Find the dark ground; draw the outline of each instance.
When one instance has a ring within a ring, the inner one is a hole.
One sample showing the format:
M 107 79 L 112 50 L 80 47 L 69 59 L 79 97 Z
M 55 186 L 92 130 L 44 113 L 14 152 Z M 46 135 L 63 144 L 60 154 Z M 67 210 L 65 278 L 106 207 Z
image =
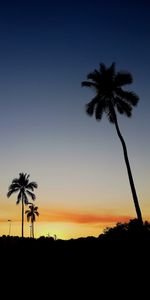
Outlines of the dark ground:
M 149 295 L 150 279 L 149 273 L 150 271 L 150 227 L 147 222 L 141 229 L 134 220 L 128 224 L 118 224 L 115 228 L 111 228 L 97 238 L 93 237 L 66 240 L 57 240 L 47 237 L 41 237 L 37 239 L 4 236 L 0 237 L 1 261 L 1 282 L 12 284 L 12 282 L 14 287 L 19 285 L 23 289 L 24 297 L 30 289 L 30 296 L 34 294 L 34 297 L 38 297 L 41 291 L 43 295 L 43 299 L 47 298 L 47 292 L 54 295 L 48 298 L 55 299 L 104 299 L 127 299 L 136 298 L 145 299 L 144 293 Z M 10 289 L 5 289 L 5 298 L 7 298 L 7 293 Z

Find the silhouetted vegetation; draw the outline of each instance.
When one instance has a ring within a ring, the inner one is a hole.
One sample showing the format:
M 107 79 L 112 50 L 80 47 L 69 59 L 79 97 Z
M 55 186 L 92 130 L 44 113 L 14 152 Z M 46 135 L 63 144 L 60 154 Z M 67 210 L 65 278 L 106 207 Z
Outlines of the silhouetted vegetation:
M 100 121 L 105 112 L 109 121 L 114 124 L 119 138 L 121 142 L 123 149 L 124 157 L 126 165 L 131 189 L 134 203 L 137 216 L 139 222 L 143 223 L 141 211 L 136 191 L 132 174 L 128 157 L 127 149 L 124 138 L 121 133 L 119 128 L 117 116 L 117 112 L 131 118 L 133 106 L 137 105 L 139 98 L 134 92 L 129 91 L 125 91 L 122 87 L 125 85 L 131 84 L 133 81 L 132 75 L 128 72 L 121 71 L 116 73 L 115 62 L 108 68 L 101 62 L 99 70 L 95 70 L 87 75 L 87 81 L 82 81 L 82 86 L 88 87 L 92 88 L 95 92 L 95 96 L 86 106 L 86 111 L 89 116 L 93 116 L 94 115 L 97 121 Z
M 117 223 L 117 225 L 113 227 L 107 227 L 102 234 L 97 237 L 90 236 L 86 237 L 81 237 L 76 239 L 72 239 L 66 240 L 56 239 L 52 237 L 48 237 L 42 236 L 36 239 L 34 238 L 23 238 L 19 237 L 7 236 L 3 235 L 0 239 L 0 249 L 3 250 L 16 251 L 20 252 L 20 249 L 24 249 L 24 253 L 32 252 L 37 253 L 44 253 L 48 257 L 52 255 L 57 256 L 58 252 L 62 255 L 63 254 L 73 253 L 84 254 L 91 253 L 93 256 L 94 252 L 95 254 L 93 258 L 96 259 L 102 254 L 107 256 L 107 251 L 118 251 L 117 248 L 118 246 L 122 247 L 123 252 L 130 248 L 130 247 L 135 248 L 138 252 L 137 244 L 146 251 L 146 247 L 150 247 L 150 223 L 146 221 L 142 226 L 136 218 L 127 223 Z
M 29 286 L 34 282 L 38 282 L 39 287 L 42 287 L 42 293 L 50 290 L 51 285 L 57 284 L 61 287 L 60 294 L 65 296 L 71 288 L 72 292 L 81 296 L 81 291 L 83 295 L 82 299 L 89 298 L 89 292 L 92 291 L 91 299 L 103 299 L 103 294 L 105 295 L 104 299 L 107 299 L 106 295 L 110 295 L 108 299 L 112 296 L 120 293 L 127 296 L 138 290 L 137 285 L 141 285 L 144 278 L 144 286 L 148 277 L 146 274 L 149 270 L 150 240 L 150 223 L 145 222 L 142 228 L 136 220 L 132 220 L 128 223 L 118 223 L 114 228 L 106 228 L 103 233 L 98 238 L 91 236 L 67 240 L 55 239 L 51 237 L 27 238 L 7 236 L 0 237 L 0 243 L 1 257 L 3 260 L 3 268 L 1 268 L 2 276 L 5 272 L 7 278 L 13 277 L 14 270 L 16 271 L 20 280 L 20 286 L 23 287 L 22 278 L 29 280 Z M 36 289 L 36 294 L 38 297 L 39 289 Z M 76 295 L 75 299 L 81 299 Z M 95 296 L 99 293 L 101 297 Z M 72 295 L 69 299 L 74 299 Z M 136 279 L 136 285 L 133 283 Z M 13 280 L 16 281 L 16 276 Z
M 120 241 L 129 242 L 131 243 L 137 241 L 146 239 L 148 242 L 148 240 L 150 237 L 150 223 L 146 221 L 144 222 L 142 226 L 138 219 L 135 219 L 131 220 L 127 223 L 116 223 L 118 224 L 114 227 L 109 227 L 105 228 L 104 233 L 99 236 L 100 239 L 105 240 L 103 239 L 112 240 L 116 240 Z
M 31 220 L 31 226 L 30 237 L 33 237 L 34 239 L 34 223 L 36 220 L 36 216 L 39 216 L 38 207 L 33 204 L 34 203 L 29 203 L 30 205 L 29 204 L 29 209 L 24 212 L 27 214 L 27 221 Z
M 38 187 L 37 183 L 35 182 L 29 182 L 29 177 L 30 175 L 25 174 L 27 173 L 20 173 L 18 178 L 13 179 L 11 184 L 8 189 L 7 197 L 10 197 L 12 194 L 17 193 L 18 193 L 16 204 L 18 205 L 21 201 L 22 207 L 22 237 L 24 237 L 24 203 L 25 205 L 29 204 L 28 197 L 26 196 L 28 196 L 33 200 L 37 199 L 36 198 L 35 194 L 33 193 L 34 189 Z

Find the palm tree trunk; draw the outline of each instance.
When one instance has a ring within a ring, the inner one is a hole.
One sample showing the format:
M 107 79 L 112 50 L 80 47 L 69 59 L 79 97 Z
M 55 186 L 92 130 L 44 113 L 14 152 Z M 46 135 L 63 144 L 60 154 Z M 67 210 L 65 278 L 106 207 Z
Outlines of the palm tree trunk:
M 117 118 L 115 113 L 114 121 L 117 133 L 122 145 L 123 149 L 124 156 L 127 169 L 129 180 L 130 185 L 132 193 L 134 203 L 137 216 L 138 220 L 141 225 L 143 224 L 143 221 L 141 211 L 139 204 L 137 195 L 136 191 L 132 174 L 128 157 L 127 148 L 124 140 L 122 136 L 119 128 Z
M 22 237 L 24 237 L 24 202 L 22 197 Z
M 32 221 L 32 236 L 34 239 L 34 221 Z

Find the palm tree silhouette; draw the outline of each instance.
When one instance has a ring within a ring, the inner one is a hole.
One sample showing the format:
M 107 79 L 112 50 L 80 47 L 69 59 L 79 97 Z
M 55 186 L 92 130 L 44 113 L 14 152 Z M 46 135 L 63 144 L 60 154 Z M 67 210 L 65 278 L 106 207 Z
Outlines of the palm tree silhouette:
M 33 201 L 34 200 L 37 198 L 33 192 L 35 187 L 36 189 L 38 186 L 36 182 L 29 182 L 29 177 L 30 175 L 25 174 L 27 173 L 20 173 L 18 178 L 13 179 L 11 184 L 8 189 L 7 197 L 9 198 L 12 194 L 18 192 L 18 194 L 16 204 L 19 204 L 21 200 L 22 206 L 22 237 L 24 237 L 24 204 L 27 205 L 28 203 L 28 199 L 27 195 L 31 197 Z
M 134 92 L 126 91 L 121 87 L 127 84 L 131 84 L 133 81 L 132 75 L 128 72 L 122 71 L 116 73 L 115 64 L 114 62 L 108 69 L 102 62 L 99 68 L 99 70 L 95 70 L 87 75 L 87 81 L 82 81 L 82 86 L 90 87 L 94 89 L 96 94 L 94 98 L 86 105 L 86 111 L 89 116 L 95 115 L 96 120 L 100 121 L 104 112 L 107 116 L 110 122 L 115 124 L 115 127 L 123 148 L 124 157 L 127 169 L 129 180 L 136 212 L 138 220 L 142 225 L 143 223 L 142 216 L 135 187 L 133 178 L 129 162 L 126 144 L 120 131 L 117 118 L 116 109 L 121 114 L 123 114 L 130 118 L 132 114 L 132 109 L 138 102 L 139 98 Z
M 33 239 L 34 237 L 34 223 L 36 220 L 36 216 L 39 216 L 38 208 L 36 205 L 35 207 L 33 203 L 29 203 L 32 205 L 29 205 L 29 210 L 26 210 L 25 212 L 27 215 L 27 220 L 28 222 L 31 218 L 31 224 L 32 234 Z

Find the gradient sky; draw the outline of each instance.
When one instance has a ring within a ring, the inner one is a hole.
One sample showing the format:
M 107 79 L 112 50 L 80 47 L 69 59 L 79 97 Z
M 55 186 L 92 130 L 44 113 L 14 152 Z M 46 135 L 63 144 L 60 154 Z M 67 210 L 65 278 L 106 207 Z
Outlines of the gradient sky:
M 18 177 L 20 171 L 30 174 L 30 179 L 37 181 L 39 187 L 36 193 L 40 216 L 35 225 L 35 236 L 56 234 L 60 238 L 67 238 L 92 235 L 98 236 L 104 228 L 120 221 L 125 221 L 136 216 L 129 184 L 121 146 L 113 125 L 104 117 L 101 122 L 96 122 L 94 118 L 89 118 L 85 113 L 85 105 L 93 95 L 89 89 L 81 88 L 81 81 L 85 80 L 88 73 L 98 67 L 100 62 L 110 65 L 114 60 L 118 70 L 128 70 L 133 74 L 134 82 L 129 88 L 137 93 L 140 98 L 138 106 L 134 109 L 132 118 L 118 117 L 121 130 L 127 144 L 131 166 L 144 219 L 150 220 L 150 141 L 149 137 L 150 125 L 150 93 L 149 80 L 150 52 L 150 1 L 137 1 L 59 0 L 52 1 L 38 0 L 6 1 L 0 2 L 0 166 L 1 170 L 0 189 L 0 235 L 8 234 L 10 225 L 7 219 L 12 219 L 11 230 L 11 235 L 21 235 L 21 205 L 16 206 L 16 196 L 7 199 L 6 195 L 8 187 L 14 177 Z M 25 223 L 25 235 L 29 237 L 29 223 Z

